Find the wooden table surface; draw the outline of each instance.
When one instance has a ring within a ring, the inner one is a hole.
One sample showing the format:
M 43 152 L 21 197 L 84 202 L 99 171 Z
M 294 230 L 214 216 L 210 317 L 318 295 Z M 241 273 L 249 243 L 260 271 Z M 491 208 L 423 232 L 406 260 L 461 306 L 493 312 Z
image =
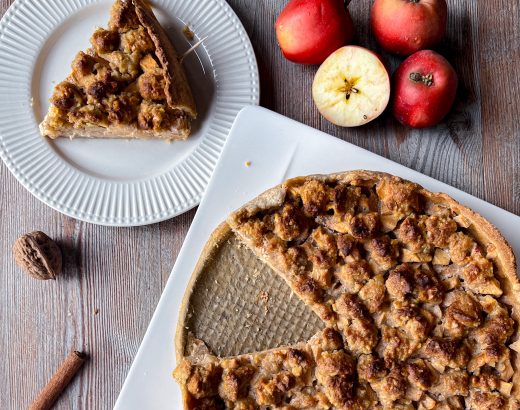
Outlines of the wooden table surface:
M 107 409 L 113 406 L 172 268 L 195 212 L 191 211 L 170 221 L 146 227 L 119 229 L 96 226 L 80 222 L 60 214 L 42 204 L 22 187 L 2 164 L 0 168 L 0 207 L 2 216 L 0 246 L 2 268 L 0 278 L 0 351 L 2 355 L 0 370 L 0 409 L 23 409 L 28 405 L 70 350 L 81 349 L 92 355 L 89 362 L 58 403 L 57 409 Z M 273 24 L 285 1 L 281 0 L 227 0 L 242 21 L 253 43 L 260 68 L 263 106 L 415 169 L 520 215 L 520 124 L 519 120 L 520 18 L 519 2 L 510 0 L 448 0 L 450 13 L 447 38 L 438 48 L 454 65 L 460 77 L 460 90 L 456 107 L 443 124 L 430 130 L 412 131 L 401 126 L 388 114 L 360 129 L 339 129 L 321 118 L 312 103 L 310 89 L 316 68 L 295 65 L 281 58 L 274 35 Z M 42 230 L 58 240 L 65 256 L 64 273 L 56 282 L 39 282 L 22 273 L 15 265 L 11 253 L 12 244 L 18 236 L 33 230 Z M 368 17 L 371 0 L 353 0 L 350 7 L 358 32 L 358 44 L 378 50 L 369 32 Z M 0 13 L 4 13 L 13 0 L 0 0 Z M 386 56 L 394 69 L 398 59 Z

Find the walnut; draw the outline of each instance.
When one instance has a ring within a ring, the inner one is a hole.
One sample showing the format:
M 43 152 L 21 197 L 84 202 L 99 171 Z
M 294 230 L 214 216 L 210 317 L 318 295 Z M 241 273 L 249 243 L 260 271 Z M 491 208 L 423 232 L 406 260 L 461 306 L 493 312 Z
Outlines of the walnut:
M 338 253 L 343 259 L 345 259 L 358 249 L 356 249 L 356 244 L 353 238 L 352 238 L 348 235 L 337 235 L 336 237 Z
M 347 185 L 340 184 L 336 186 L 333 190 L 331 194 L 331 208 L 335 214 L 352 214 L 355 212 L 355 208 L 361 194 L 361 189 L 359 188 L 351 187 Z
M 40 231 L 36 231 L 22 236 L 14 243 L 13 251 L 16 263 L 24 270 L 33 277 L 40 280 L 55 280 L 57 276 L 61 273 L 62 267 L 62 254 L 60 249 L 56 243 L 44 233 Z

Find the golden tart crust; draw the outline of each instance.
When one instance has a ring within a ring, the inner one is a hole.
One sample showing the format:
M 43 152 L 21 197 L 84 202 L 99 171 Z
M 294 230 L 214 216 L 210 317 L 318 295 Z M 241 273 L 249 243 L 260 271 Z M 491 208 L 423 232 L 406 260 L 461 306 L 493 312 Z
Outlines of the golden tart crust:
M 365 171 L 295 178 L 268 191 L 229 216 L 228 224 L 249 248 L 283 278 L 298 297 L 310 306 L 323 321 L 326 328 L 307 343 L 238 357 L 221 359 L 211 355 L 202 342 L 192 338 L 177 346 L 180 364 L 174 373 L 183 390 L 186 408 L 275 409 L 519 409 L 520 390 L 518 326 L 519 290 L 514 254 L 504 238 L 488 221 L 444 194 L 430 192 L 416 184 L 388 174 Z M 305 357 L 304 369 L 295 371 L 287 354 L 295 349 Z M 236 362 L 247 367 L 236 375 L 226 366 Z M 276 366 L 265 358 L 276 355 Z
M 72 64 L 72 72 L 68 78 L 55 87 L 48 113 L 40 127 L 42 135 L 52 138 L 63 137 L 118 138 L 157 138 L 171 140 L 187 138 L 191 131 L 191 122 L 197 115 L 196 108 L 186 76 L 173 46 L 150 8 L 140 0 L 117 0 L 113 5 L 108 29 L 97 28 L 90 40 L 92 47 L 85 52 L 79 52 Z

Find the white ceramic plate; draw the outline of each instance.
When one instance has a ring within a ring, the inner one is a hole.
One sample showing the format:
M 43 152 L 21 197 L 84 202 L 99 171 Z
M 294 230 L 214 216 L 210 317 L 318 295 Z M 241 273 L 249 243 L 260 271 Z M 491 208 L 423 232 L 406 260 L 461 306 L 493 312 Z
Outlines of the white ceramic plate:
M 328 173 L 359 169 L 385 171 L 419 183 L 429 190 L 446 193 L 480 213 L 496 225 L 510 242 L 516 253 L 520 256 L 520 218 L 510 213 L 438 181 L 386 159 L 264 109 L 256 108 L 245 108 L 238 116 L 205 195 L 201 203 L 155 313 L 116 404 L 117 410 L 157 410 L 182 408 L 180 390 L 170 375 L 175 366 L 174 337 L 178 313 L 185 288 L 203 247 L 210 234 L 229 213 L 265 190 L 291 177 L 320 173 Z M 251 166 L 245 166 L 250 160 Z
M 145 141 L 65 139 L 51 141 L 40 136 L 37 128 L 47 110 L 54 85 L 66 78 L 72 61 L 78 51 L 89 47 L 89 39 L 96 26 L 107 26 L 112 0 L 17 0 L 5 15 L 0 24 L 0 155 L 12 173 L 31 193 L 56 210 L 81 220 L 103 225 L 130 226 L 149 224 L 171 218 L 197 205 L 200 201 L 237 113 L 246 105 L 257 105 L 259 101 L 259 87 L 258 70 L 252 46 L 238 18 L 224 0 L 153 0 L 154 11 L 181 53 L 191 46 L 180 30 L 187 24 L 192 28 L 198 39 L 209 36 L 197 51 L 186 58 L 185 65 L 199 111 L 199 117 L 189 140 L 170 144 L 160 141 Z

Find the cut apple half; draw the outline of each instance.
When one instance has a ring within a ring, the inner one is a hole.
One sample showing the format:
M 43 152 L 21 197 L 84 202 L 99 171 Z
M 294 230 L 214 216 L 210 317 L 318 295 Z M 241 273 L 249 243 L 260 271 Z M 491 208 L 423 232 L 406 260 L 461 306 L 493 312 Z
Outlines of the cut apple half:
M 328 57 L 320 67 L 314 79 L 312 90 L 313 98 L 320 113 L 329 121 L 336 125 L 346 127 L 356 127 L 367 123 L 375 119 L 384 111 L 388 104 L 390 96 L 390 79 L 387 69 L 379 57 L 371 51 L 357 46 L 346 46 L 337 50 Z

